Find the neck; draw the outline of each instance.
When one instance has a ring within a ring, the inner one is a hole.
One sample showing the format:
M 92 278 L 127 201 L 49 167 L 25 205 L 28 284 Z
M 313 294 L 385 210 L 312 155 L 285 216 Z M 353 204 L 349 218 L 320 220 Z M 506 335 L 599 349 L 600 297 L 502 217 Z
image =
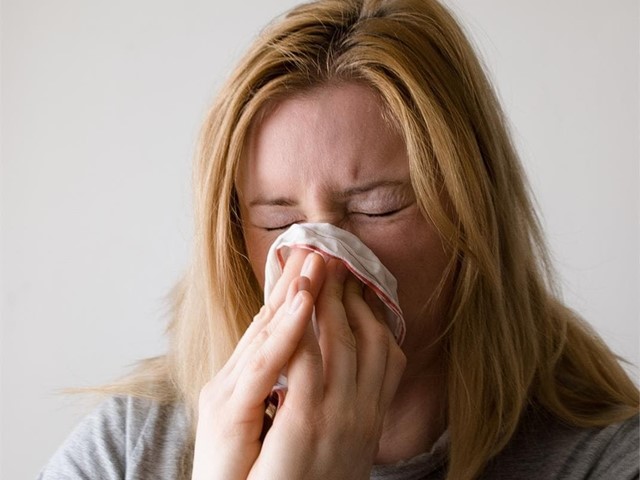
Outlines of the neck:
M 418 375 L 415 369 L 408 368 L 403 378 L 393 401 L 384 420 L 382 437 L 379 444 L 379 450 L 375 460 L 375 464 L 389 464 L 408 459 L 425 452 L 430 451 L 434 444 L 446 429 L 446 400 L 445 375 L 442 369 L 438 366 L 428 369 L 423 369 Z

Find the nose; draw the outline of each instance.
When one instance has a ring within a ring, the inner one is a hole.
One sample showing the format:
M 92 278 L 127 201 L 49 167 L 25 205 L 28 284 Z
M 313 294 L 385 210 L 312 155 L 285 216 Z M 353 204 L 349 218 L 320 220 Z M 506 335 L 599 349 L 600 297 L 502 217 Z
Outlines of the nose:
M 311 182 L 305 195 L 300 203 L 302 212 L 307 223 L 327 223 L 347 231 L 357 236 L 357 232 L 353 229 L 350 221 L 349 208 L 342 196 L 336 193 L 334 189 L 328 188 L 321 185 L 317 185 Z
M 350 230 L 347 216 L 343 212 L 333 211 L 318 211 L 313 213 L 306 216 L 306 223 L 328 223 L 347 231 L 350 231 L 350 233 L 355 233 Z

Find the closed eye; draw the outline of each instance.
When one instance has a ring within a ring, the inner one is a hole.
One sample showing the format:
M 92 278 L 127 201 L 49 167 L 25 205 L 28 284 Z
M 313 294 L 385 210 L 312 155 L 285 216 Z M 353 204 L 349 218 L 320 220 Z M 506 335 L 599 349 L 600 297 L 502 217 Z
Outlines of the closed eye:
M 392 215 L 398 212 L 399 210 L 400 209 L 396 210 L 395 210 L 382 213 L 373 214 L 367 213 L 363 213 L 363 215 L 365 215 L 369 217 L 384 217 Z
M 284 230 L 288 228 L 294 224 L 295 223 L 290 223 L 288 224 L 276 227 L 264 227 L 264 230 L 268 232 L 282 230 Z
M 367 217 L 373 218 L 382 217 L 387 217 L 397 213 L 403 210 L 408 207 L 405 206 L 400 208 L 384 212 L 378 213 L 355 212 L 353 212 L 354 214 L 363 215 Z

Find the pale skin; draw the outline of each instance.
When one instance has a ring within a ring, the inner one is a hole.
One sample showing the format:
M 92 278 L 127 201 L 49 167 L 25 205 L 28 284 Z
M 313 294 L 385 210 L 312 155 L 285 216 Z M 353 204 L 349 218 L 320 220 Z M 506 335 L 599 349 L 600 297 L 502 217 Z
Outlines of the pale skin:
M 408 156 L 402 136 L 385 120 L 378 98 L 366 86 L 351 83 L 321 87 L 280 101 L 252 129 L 236 183 L 248 256 L 259 284 L 264 285 L 264 268 L 269 245 L 293 222 L 328 222 L 356 234 L 378 257 L 398 280 L 398 295 L 407 326 L 407 339 L 400 348 L 380 317 L 379 306 L 337 260 L 326 263 L 319 255 L 294 249 L 266 306 L 258 313 L 226 365 L 202 390 L 194 460 L 193 479 L 318 479 L 335 478 L 368 479 L 372 464 L 397 462 L 428 451 L 445 429 L 443 356 L 439 339 L 451 292 L 451 279 L 446 279 L 440 295 L 432 298 L 450 260 L 433 225 L 420 213 L 410 181 Z M 266 398 L 285 364 L 290 388 L 263 443 L 259 441 Z M 316 339 L 311 326 L 311 312 L 315 305 L 319 335 Z

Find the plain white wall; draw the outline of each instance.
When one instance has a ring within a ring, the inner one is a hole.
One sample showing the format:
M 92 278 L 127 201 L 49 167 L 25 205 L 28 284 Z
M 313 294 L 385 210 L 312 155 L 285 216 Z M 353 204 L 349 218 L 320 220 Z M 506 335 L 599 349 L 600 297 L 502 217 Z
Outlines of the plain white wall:
M 250 40 L 267 21 L 297 2 L 280 0 L 243 2 L 120 0 L 89 2 L 82 0 L 7 0 L 2 2 L 2 118 L 2 241 L 1 422 L 0 478 L 33 478 L 86 409 L 54 392 L 61 387 L 101 384 L 119 376 L 136 360 L 165 351 L 166 294 L 186 265 L 191 246 L 190 167 L 200 122 L 217 88 Z M 467 25 L 489 66 L 513 126 L 514 136 L 537 196 L 568 303 L 586 316 L 617 352 L 638 364 L 639 274 L 639 148 L 638 3 L 633 0 L 543 0 L 453 0 L 449 3 Z

